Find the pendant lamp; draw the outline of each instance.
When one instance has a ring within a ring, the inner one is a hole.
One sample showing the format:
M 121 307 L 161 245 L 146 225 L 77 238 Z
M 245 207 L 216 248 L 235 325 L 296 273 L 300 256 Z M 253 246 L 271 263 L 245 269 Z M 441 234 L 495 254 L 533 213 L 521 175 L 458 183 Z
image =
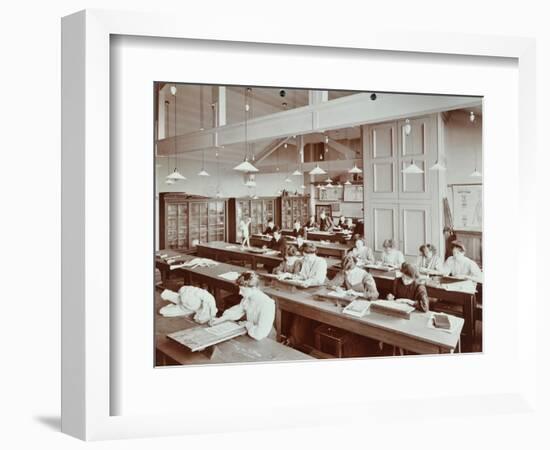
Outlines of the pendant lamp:
M 424 171 L 414 163 L 414 162 L 411 158 L 411 164 L 404 169 L 403 168 L 402 173 L 407 174 L 420 174 L 424 173 Z

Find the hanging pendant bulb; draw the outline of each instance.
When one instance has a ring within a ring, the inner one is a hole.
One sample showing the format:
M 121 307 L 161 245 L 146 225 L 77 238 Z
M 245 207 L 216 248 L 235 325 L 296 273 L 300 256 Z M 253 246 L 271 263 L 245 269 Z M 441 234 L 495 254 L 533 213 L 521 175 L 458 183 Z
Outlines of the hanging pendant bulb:
M 475 168 L 473 172 L 470 175 L 470 177 L 478 178 L 482 177 L 482 173 L 477 170 L 477 168 Z
M 304 174 L 298 169 L 296 169 L 292 174 L 292 176 L 301 176 Z
M 330 184 L 334 181 L 330 178 L 330 175 L 325 181 L 325 183 Z
M 407 174 L 423 174 L 424 172 L 421 168 L 416 165 L 412 159 L 411 160 L 411 164 L 404 169 L 403 168 L 402 173 Z
M 355 174 L 360 174 L 362 173 L 362 169 L 360 169 L 355 163 L 354 165 L 350 170 L 349 168 L 348 173 Z
M 207 177 L 210 176 L 209 173 L 205 170 L 203 169 L 196 175 L 201 176 Z
M 317 164 L 315 168 L 310 171 L 309 172 L 310 175 L 323 175 L 327 173 L 325 170 L 324 170 Z
M 167 175 L 166 180 L 166 184 L 173 184 L 178 181 L 185 180 L 187 179 L 179 172 L 177 168 L 177 95 L 176 97 L 177 89 L 175 86 L 172 86 L 170 90 L 174 97 L 174 153 L 176 161 L 176 166 L 171 174 Z
M 257 168 L 249 162 L 248 157 L 248 113 L 250 109 L 250 106 L 248 102 L 248 96 L 251 91 L 251 88 L 246 88 L 245 93 L 245 124 L 244 129 L 245 135 L 244 133 L 245 143 L 245 150 L 244 161 L 233 168 L 233 170 L 244 172 L 260 172 Z
M 445 171 L 446 169 L 446 167 L 437 160 L 436 161 L 429 169 L 431 171 Z
M 403 129 L 405 133 L 406 136 L 410 135 L 412 128 L 409 118 L 405 120 L 405 126 L 404 124 Z
M 186 177 L 181 174 L 176 167 L 173 172 L 166 177 L 168 181 L 169 180 L 177 181 L 182 180 L 186 180 Z

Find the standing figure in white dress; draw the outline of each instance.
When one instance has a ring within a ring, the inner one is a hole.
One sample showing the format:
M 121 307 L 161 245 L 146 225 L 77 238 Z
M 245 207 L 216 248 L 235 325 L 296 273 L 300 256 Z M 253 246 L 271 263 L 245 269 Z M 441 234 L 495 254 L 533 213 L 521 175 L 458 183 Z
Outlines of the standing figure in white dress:
M 254 339 L 260 340 L 274 334 L 275 306 L 274 300 L 264 293 L 259 287 L 259 276 L 253 271 L 247 271 L 242 273 L 236 281 L 236 283 L 239 287 L 239 294 L 243 297 L 240 303 L 224 311 L 223 315 L 210 321 L 210 325 L 215 325 L 229 320 L 236 321 L 245 317 L 245 320 L 239 322 L 246 327 L 248 335 Z
M 250 229 L 251 219 L 252 218 L 248 217 L 242 219 L 239 225 L 239 228 L 242 236 L 242 240 L 241 245 L 244 250 L 245 245 L 245 243 L 249 249 L 250 247 Z
M 395 243 L 393 239 L 386 239 L 383 243 L 383 250 L 381 258 L 382 264 L 398 268 L 402 265 L 405 260 L 403 253 L 395 248 L 396 247 Z

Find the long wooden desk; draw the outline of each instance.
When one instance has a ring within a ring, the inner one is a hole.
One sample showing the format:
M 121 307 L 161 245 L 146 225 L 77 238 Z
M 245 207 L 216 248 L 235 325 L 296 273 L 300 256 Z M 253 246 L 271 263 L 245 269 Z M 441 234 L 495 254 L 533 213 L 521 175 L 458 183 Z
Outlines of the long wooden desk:
M 322 288 L 296 289 L 292 292 L 286 289 L 279 289 L 269 286 L 267 282 L 263 289 L 267 294 L 273 297 L 277 304 L 276 331 L 281 334 L 282 313 L 291 313 L 332 325 L 357 334 L 365 336 L 418 353 L 431 353 L 450 352 L 456 347 L 460 331 L 464 324 L 464 319 L 456 318 L 461 321 L 460 329 L 451 335 L 441 330 L 432 329 L 427 327 L 428 313 L 415 312 L 410 320 L 401 319 L 373 313 L 360 319 L 345 315 L 332 303 L 315 300 L 313 296 Z M 180 268 L 175 270 L 183 272 L 190 283 L 202 283 L 214 289 L 236 292 L 237 288 L 234 282 L 220 278 L 220 274 L 232 271 L 239 273 L 246 269 L 242 267 L 221 263 L 215 266 L 207 268 Z M 191 260 L 193 256 L 183 255 L 184 260 Z M 384 278 L 392 282 L 391 278 Z M 456 340 L 453 340 L 456 333 Z
M 275 255 L 269 254 L 255 253 L 242 249 L 240 245 L 218 241 L 197 245 L 197 254 L 201 257 L 205 257 L 220 261 L 225 261 L 233 259 L 243 260 L 251 264 L 253 270 L 257 269 L 258 264 L 262 264 L 266 267 L 275 267 L 282 262 L 282 258 L 279 253 Z M 339 271 L 338 266 L 340 263 L 340 259 L 330 258 L 326 258 L 327 264 L 327 272 L 330 279 Z
M 200 326 L 190 319 L 183 317 L 164 317 L 158 312 L 161 307 L 168 303 L 163 301 L 157 293 L 155 297 L 155 339 L 157 364 L 162 366 L 180 364 L 180 365 L 199 364 L 234 363 L 272 361 L 310 360 L 315 358 L 279 343 L 272 339 L 268 338 L 258 341 L 253 339 L 246 335 L 235 338 L 199 352 L 192 352 L 182 345 L 167 338 L 167 334 L 193 327 Z
M 333 242 L 329 242 L 311 241 L 316 247 L 318 256 L 342 258 L 346 254 L 350 247 L 350 245 Z M 263 235 L 252 235 L 250 241 L 252 246 L 262 247 L 263 245 L 268 245 L 271 239 L 266 237 Z M 297 246 L 296 240 L 289 237 L 286 237 L 287 244 Z M 303 242 L 310 241 L 309 238 Z
M 460 341 L 460 335 L 465 319 L 453 316 L 456 326 L 452 333 L 427 326 L 431 314 L 417 311 L 413 312 L 409 320 L 372 312 L 361 318 L 357 318 L 342 313 L 342 306 L 336 306 L 334 301 L 316 299 L 314 295 L 326 293 L 326 287 L 290 290 L 283 288 L 265 286 L 263 291 L 276 300 L 277 307 L 276 320 L 276 328 L 279 334 L 282 327 L 283 314 L 290 313 L 333 326 L 417 353 L 425 354 L 454 352 Z
M 308 231 L 307 234 L 307 239 L 314 241 L 327 241 L 341 243 L 345 243 L 350 240 L 352 235 L 341 232 L 332 232 L 312 231 Z

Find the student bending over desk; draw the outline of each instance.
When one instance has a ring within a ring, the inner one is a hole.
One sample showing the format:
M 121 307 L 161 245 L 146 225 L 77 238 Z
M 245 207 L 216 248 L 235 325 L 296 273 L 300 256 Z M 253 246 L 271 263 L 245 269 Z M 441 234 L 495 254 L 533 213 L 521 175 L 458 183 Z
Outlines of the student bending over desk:
M 294 221 L 294 225 L 292 231 L 292 236 L 296 237 L 300 236 L 303 238 L 305 238 L 306 234 L 306 232 L 305 228 L 301 226 L 301 224 L 299 220 Z
M 298 274 L 298 278 L 305 281 L 304 286 L 321 285 L 325 283 L 327 272 L 327 263 L 325 259 L 316 255 L 316 246 L 309 242 L 304 244 L 303 250 L 304 256 L 302 266 Z
M 246 316 L 244 323 L 249 336 L 257 340 L 265 339 L 270 334 L 274 335 L 274 330 L 273 326 L 275 318 L 275 301 L 268 296 L 258 288 L 259 284 L 259 279 L 256 273 L 252 271 L 247 271 L 242 273 L 236 281 L 237 285 L 240 287 L 239 294 L 243 297 L 240 303 L 224 311 L 223 316 L 210 320 L 210 325 L 215 325 L 229 320 L 234 321 L 240 320 L 243 316 Z
M 363 293 L 368 300 L 373 300 L 378 299 L 378 293 L 375 281 L 371 274 L 365 270 L 356 266 L 356 258 L 352 255 L 347 255 L 342 262 L 342 269 L 329 283 L 329 288 L 335 289 L 340 288 L 351 289 L 358 292 Z
M 287 245 L 282 255 L 283 256 L 283 260 L 273 271 L 274 274 L 281 274 L 285 273 L 296 274 L 300 271 L 302 263 L 300 256 L 298 255 L 298 251 L 296 247 L 292 245 Z
M 310 216 L 310 217 L 304 227 L 306 230 L 307 231 L 312 231 L 318 229 L 319 225 L 317 224 L 315 220 L 315 216 Z
M 399 299 L 398 301 L 409 304 L 419 310 L 425 312 L 429 311 L 429 299 L 425 285 L 418 282 L 419 273 L 417 269 L 414 265 L 405 262 L 401 266 L 401 270 L 402 276 L 395 281 L 393 294 L 388 294 L 387 299 L 390 300 Z
M 273 231 L 275 227 L 275 224 L 273 219 L 269 219 L 267 225 L 266 229 L 263 232 L 264 235 L 273 235 Z
M 195 322 L 202 324 L 206 323 L 216 316 L 217 310 L 215 298 L 206 290 L 192 286 L 182 286 L 177 293 L 173 291 L 166 289 L 162 292 L 161 297 L 163 300 L 170 301 L 172 304 L 162 307 L 158 312 L 165 317 L 173 317 L 184 316 L 194 312 L 195 314 L 193 318 Z

